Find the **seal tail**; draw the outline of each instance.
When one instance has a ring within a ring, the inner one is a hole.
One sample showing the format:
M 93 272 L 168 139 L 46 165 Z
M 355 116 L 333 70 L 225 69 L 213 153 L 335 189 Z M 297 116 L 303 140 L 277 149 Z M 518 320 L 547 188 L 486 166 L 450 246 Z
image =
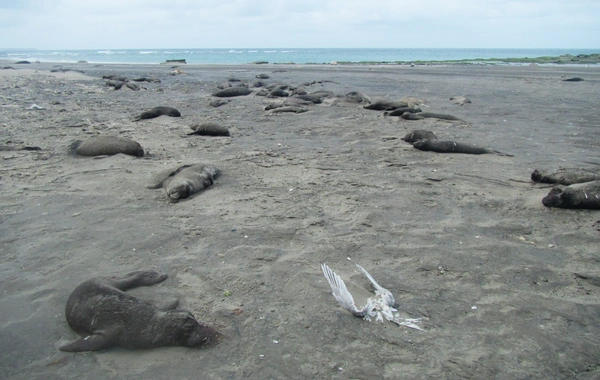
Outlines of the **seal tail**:
M 76 140 L 69 145 L 68 152 L 69 154 L 74 156 L 77 155 L 77 150 L 82 143 L 84 141 L 80 140 Z
M 499 151 L 495 150 L 491 150 L 492 153 L 500 156 L 513 157 L 514 157 L 514 155 L 509 153 Z

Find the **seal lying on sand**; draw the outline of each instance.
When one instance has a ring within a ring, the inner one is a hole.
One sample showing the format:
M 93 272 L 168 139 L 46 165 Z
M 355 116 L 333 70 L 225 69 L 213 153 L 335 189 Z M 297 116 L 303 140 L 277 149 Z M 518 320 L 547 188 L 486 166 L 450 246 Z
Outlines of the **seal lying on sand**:
M 413 143 L 417 141 L 426 139 L 431 140 L 437 140 L 437 136 L 431 131 L 427 130 L 413 130 L 402 137 L 401 140 L 402 140 L 408 143 Z
M 84 141 L 78 140 L 72 143 L 69 148 L 69 153 L 84 156 L 90 156 L 113 155 L 120 153 L 141 157 L 144 156 L 144 151 L 140 144 L 132 140 L 114 136 L 98 136 L 96 137 L 92 137 Z
M 241 86 L 235 86 L 237 87 L 232 87 L 223 89 L 212 94 L 213 96 L 220 97 L 229 97 L 244 96 L 248 95 L 253 92 L 252 91 L 251 89 Z
M 549 174 L 542 171 L 536 169 L 532 172 L 531 177 L 533 182 L 556 184 L 566 185 L 567 186 L 572 184 L 588 182 L 600 180 L 600 175 L 588 172 L 580 172 L 561 170 Z
M 230 136 L 230 132 L 227 128 L 222 126 L 219 124 L 212 122 L 206 122 L 204 123 L 194 124 L 189 127 L 195 132 L 188 133 L 188 135 L 195 135 L 216 136 Z
M 400 326 L 405 326 L 420 330 L 424 330 L 419 325 L 423 319 L 401 319 L 398 314 L 395 308 L 395 301 L 394 297 L 390 291 L 380 286 L 366 270 L 356 263 L 359 269 L 370 281 L 375 289 L 376 297 L 367 299 L 367 304 L 360 308 L 357 308 L 353 298 L 347 289 L 342 279 L 325 264 L 321 264 L 321 268 L 332 290 L 332 293 L 337 301 L 346 309 L 356 316 L 361 317 L 368 321 L 374 318 L 382 323 L 384 318 Z
M 172 107 L 163 106 L 159 106 L 154 108 L 149 111 L 144 112 L 134 119 L 137 121 L 147 119 L 155 118 L 164 115 L 172 117 L 181 117 L 181 113 L 176 109 Z
M 402 107 L 394 110 L 390 112 L 385 112 L 384 115 L 389 116 L 402 116 L 405 112 L 412 113 L 418 113 L 422 112 L 421 108 L 417 107 Z
M 551 207 L 573 209 L 600 209 L 600 181 L 594 181 L 590 182 L 571 185 L 563 189 L 557 187 L 552 189 L 547 196 L 542 199 L 542 203 L 547 207 Z
M 473 154 L 477 155 L 484 154 L 495 154 L 503 156 L 508 156 L 512 157 L 512 155 L 498 151 L 473 145 L 450 141 L 440 141 L 436 140 L 427 139 L 423 140 L 419 140 L 413 143 L 413 146 L 417 149 L 424 151 L 431 151 L 441 153 L 454 153 Z
M 413 113 L 409 112 L 405 112 L 400 116 L 404 119 L 409 120 L 421 120 L 425 118 L 435 118 L 443 120 L 460 121 L 464 121 L 455 116 L 447 114 L 443 114 L 423 112 Z
M 82 338 L 63 345 L 59 349 L 66 352 L 98 351 L 114 346 L 126 348 L 152 348 L 166 346 L 178 346 L 195 347 L 218 342 L 220 335 L 217 331 L 205 324 L 196 320 L 190 312 L 183 310 L 175 310 L 177 302 L 169 305 L 168 310 L 161 310 L 148 302 L 127 294 L 126 290 L 142 286 L 149 286 L 163 281 L 167 278 L 167 274 L 160 274 L 154 271 L 136 271 L 121 277 L 98 277 L 83 282 L 71 293 L 66 305 L 66 318 L 69 325 Z
M 201 164 L 196 164 L 192 165 L 185 165 L 175 169 L 169 169 L 164 171 L 153 177 L 152 182 L 146 187 L 151 188 L 156 188 L 163 187 L 171 202 L 177 202 L 181 199 L 184 199 L 212 185 L 215 179 L 220 173 L 219 169 Z
M 391 111 L 399 108 L 408 107 L 409 105 L 405 102 L 400 101 L 382 100 L 378 100 L 374 102 L 364 106 L 363 108 L 371 110 L 378 110 Z

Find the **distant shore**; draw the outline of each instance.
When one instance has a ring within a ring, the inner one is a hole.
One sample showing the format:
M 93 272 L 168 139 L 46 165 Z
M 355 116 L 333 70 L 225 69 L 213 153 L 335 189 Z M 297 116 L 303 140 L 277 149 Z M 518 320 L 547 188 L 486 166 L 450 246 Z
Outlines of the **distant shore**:
M 524 65 L 528 64 L 571 65 L 587 65 L 600 63 L 600 53 L 589 49 L 583 52 L 574 51 L 540 50 L 499 49 L 494 51 L 465 49 L 458 52 L 452 50 L 434 49 L 414 52 L 408 49 L 384 50 L 355 49 L 339 50 L 324 49 L 313 51 L 274 52 L 240 51 L 222 49 L 218 51 L 209 51 L 201 49 L 163 52 L 157 51 L 147 52 L 139 50 L 107 51 L 64 51 L 60 52 L 42 51 L 33 51 L 21 54 L 6 52 L 0 55 L 0 62 L 7 64 L 14 64 L 18 62 L 68 64 L 84 63 L 97 64 L 147 64 L 151 65 L 164 64 L 212 65 L 261 64 L 290 65 L 460 65 Z
M 573 55 L 567 54 L 558 56 L 547 56 L 528 58 L 530 57 L 518 58 L 484 58 L 453 60 L 427 60 L 384 62 L 337 62 L 337 64 L 398 64 L 402 65 L 411 64 L 419 65 L 438 64 L 457 64 L 461 65 L 480 64 L 562 64 L 596 64 L 600 63 L 600 54 L 585 54 Z

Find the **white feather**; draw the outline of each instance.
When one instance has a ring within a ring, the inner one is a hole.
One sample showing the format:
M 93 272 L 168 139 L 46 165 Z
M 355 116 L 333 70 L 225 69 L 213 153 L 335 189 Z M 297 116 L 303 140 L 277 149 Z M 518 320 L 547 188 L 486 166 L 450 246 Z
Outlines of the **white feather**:
M 376 321 L 383 322 L 384 318 L 400 326 L 404 326 L 420 330 L 424 330 L 419 325 L 423 318 L 413 319 L 401 319 L 398 314 L 396 309 L 393 308 L 395 300 L 391 292 L 378 284 L 373 278 L 364 268 L 357 264 L 358 268 L 363 272 L 373 285 L 375 289 L 375 297 L 367 299 L 366 305 L 359 309 L 356 307 L 354 299 L 347 289 L 342 279 L 325 264 L 321 264 L 322 270 L 332 290 L 332 293 L 337 301 L 346 309 L 356 316 L 362 317 L 369 322 L 374 318 Z

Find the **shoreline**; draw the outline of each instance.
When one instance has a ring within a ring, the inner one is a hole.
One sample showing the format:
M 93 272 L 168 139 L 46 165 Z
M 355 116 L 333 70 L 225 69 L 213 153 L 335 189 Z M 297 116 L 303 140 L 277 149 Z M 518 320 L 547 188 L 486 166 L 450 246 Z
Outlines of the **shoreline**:
M 147 63 L 79 61 L 34 61 L 29 63 L 49 63 L 58 65 L 63 64 L 74 64 L 107 65 L 111 64 L 120 65 L 197 65 L 201 66 L 210 65 L 222 66 L 235 65 L 255 65 L 259 66 L 264 64 L 277 65 L 349 65 L 398 66 L 423 65 L 525 65 L 531 64 L 542 65 L 557 65 L 561 66 L 574 65 L 596 65 L 600 64 L 600 54 L 580 54 L 576 55 L 566 54 L 558 56 L 548 56 L 516 58 L 482 58 L 451 60 L 425 60 L 403 61 L 337 61 L 317 63 L 318 62 L 296 63 L 292 62 L 278 63 L 265 61 L 241 63 L 187 63 L 169 62 Z M 10 64 L 14 64 L 19 61 L 0 59 L 0 64 L 5 65 Z

